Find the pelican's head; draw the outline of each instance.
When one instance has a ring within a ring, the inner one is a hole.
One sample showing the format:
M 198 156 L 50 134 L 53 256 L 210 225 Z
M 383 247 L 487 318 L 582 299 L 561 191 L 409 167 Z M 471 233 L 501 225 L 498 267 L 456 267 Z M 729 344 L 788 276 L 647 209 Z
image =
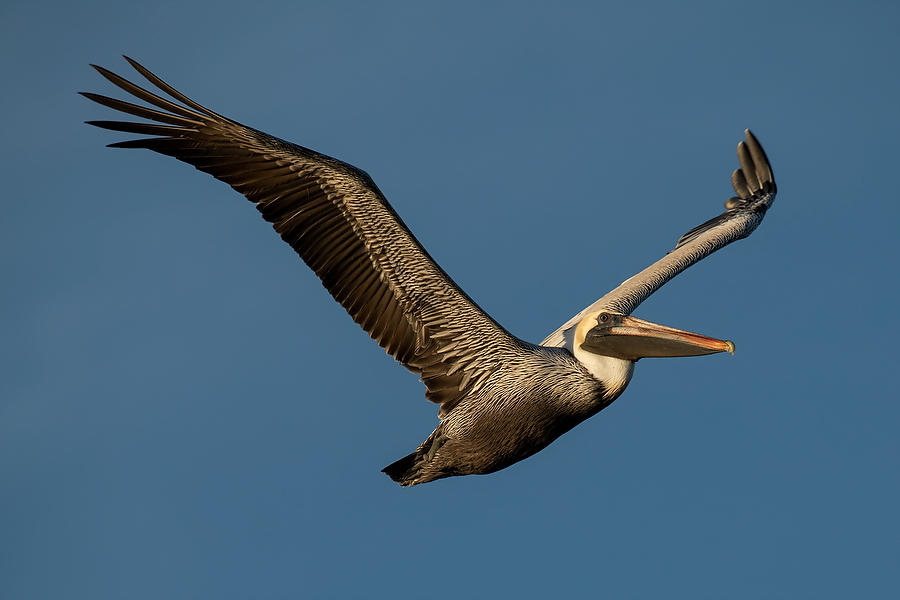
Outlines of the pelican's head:
M 649 322 L 630 316 L 607 311 L 597 311 L 587 315 L 577 324 L 573 342 L 573 354 L 595 377 L 620 393 L 630 380 L 634 363 L 641 358 L 694 356 L 725 352 L 733 353 L 735 348 L 733 342 L 714 338 Z

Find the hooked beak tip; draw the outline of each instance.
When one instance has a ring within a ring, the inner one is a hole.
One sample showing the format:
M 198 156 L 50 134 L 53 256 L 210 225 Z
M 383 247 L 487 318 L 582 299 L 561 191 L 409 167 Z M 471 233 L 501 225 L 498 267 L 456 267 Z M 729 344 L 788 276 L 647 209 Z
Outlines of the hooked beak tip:
M 730 340 L 726 340 L 725 342 L 726 346 L 726 350 L 729 354 L 733 355 L 735 351 L 735 343 Z

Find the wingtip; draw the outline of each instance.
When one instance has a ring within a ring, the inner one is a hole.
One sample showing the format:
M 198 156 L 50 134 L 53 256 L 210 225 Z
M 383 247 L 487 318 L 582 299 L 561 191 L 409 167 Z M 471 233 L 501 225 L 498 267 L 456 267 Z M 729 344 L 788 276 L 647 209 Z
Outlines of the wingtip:
M 107 69 L 99 65 L 91 63 L 89 65 L 107 79 L 113 82 L 117 76 L 113 73 Z
M 747 127 L 744 131 L 745 137 L 748 143 L 753 143 L 751 144 L 759 145 L 758 139 L 752 131 Z
M 748 128 L 745 130 L 746 148 L 752 160 L 754 167 L 761 189 L 766 192 L 775 192 L 775 184 L 771 164 L 764 150 L 755 135 Z
M 750 197 L 750 192 L 743 172 L 740 168 L 733 170 L 731 177 L 732 186 L 739 199 L 746 200 Z

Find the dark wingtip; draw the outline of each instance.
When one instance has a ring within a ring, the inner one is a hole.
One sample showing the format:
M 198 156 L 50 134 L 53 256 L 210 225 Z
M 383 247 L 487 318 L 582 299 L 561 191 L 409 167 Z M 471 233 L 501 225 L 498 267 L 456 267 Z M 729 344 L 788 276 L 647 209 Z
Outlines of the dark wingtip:
M 776 188 L 770 163 L 758 140 L 749 128 L 744 130 L 745 140 L 738 143 L 737 154 L 740 168 L 732 174 L 732 183 L 736 193 L 743 201 L 760 193 L 776 193 Z
M 735 192 L 740 199 L 745 200 L 751 196 L 743 173 L 741 169 L 736 169 L 732 172 L 731 179 L 732 185 Z
M 103 104 L 102 100 L 106 98 L 100 94 L 92 93 L 93 92 L 78 91 L 77 94 L 82 96 L 88 99 L 98 103 Z
M 745 139 L 749 142 L 751 142 L 759 146 L 759 144 L 758 140 L 751 130 L 747 127 L 744 131 Z
M 740 167 L 731 173 L 731 182 L 736 195 L 724 201 L 726 212 L 690 230 L 679 239 L 675 248 L 677 249 L 689 243 L 722 223 L 729 221 L 734 215 L 730 211 L 737 209 L 747 208 L 762 215 L 772 203 L 776 188 L 769 163 L 758 141 L 749 129 L 745 129 L 745 140 L 737 143 L 737 154 Z M 753 224 L 741 237 L 746 237 L 757 225 Z
M 768 191 L 767 187 L 771 186 L 774 187 L 774 178 L 769 160 L 759 141 L 751 131 L 745 129 L 746 144 L 757 172 L 757 176 L 764 191 Z
M 116 79 L 120 79 L 118 76 L 107 69 L 101 66 L 94 64 L 89 65 L 111 82 L 116 83 Z
M 143 66 L 135 60 L 128 56 L 124 54 L 122 56 L 130 65 L 136 69 Z

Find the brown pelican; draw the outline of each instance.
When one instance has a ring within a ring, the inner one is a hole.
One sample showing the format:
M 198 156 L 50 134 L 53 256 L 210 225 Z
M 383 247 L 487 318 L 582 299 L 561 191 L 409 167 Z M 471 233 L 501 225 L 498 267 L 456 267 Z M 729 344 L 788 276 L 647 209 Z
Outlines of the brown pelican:
M 537 345 L 516 338 L 480 309 L 439 267 L 396 214 L 368 174 L 352 165 L 266 134 L 222 116 L 189 99 L 136 62 L 125 59 L 152 84 L 178 102 L 156 95 L 105 69 L 92 65 L 105 78 L 155 109 L 92 93 L 82 95 L 103 105 L 154 122 L 88 121 L 101 128 L 153 136 L 109 145 L 120 148 L 144 148 L 175 157 L 227 183 L 248 198 L 318 276 L 327 290 L 386 352 L 422 378 L 428 399 L 440 405 L 438 426 L 414 452 L 382 469 L 396 482 L 408 486 L 456 475 L 493 473 L 538 452 L 562 434 L 612 403 L 629 384 L 636 360 L 646 357 L 695 356 L 735 350 L 732 342 L 658 325 L 629 315 L 643 300 L 680 272 L 720 248 L 753 232 L 774 200 L 776 188 L 768 159 L 749 129 L 737 149 L 740 167 L 730 177 L 737 196 L 725 201 L 725 212 L 685 233 L 671 252 L 590 305 Z

